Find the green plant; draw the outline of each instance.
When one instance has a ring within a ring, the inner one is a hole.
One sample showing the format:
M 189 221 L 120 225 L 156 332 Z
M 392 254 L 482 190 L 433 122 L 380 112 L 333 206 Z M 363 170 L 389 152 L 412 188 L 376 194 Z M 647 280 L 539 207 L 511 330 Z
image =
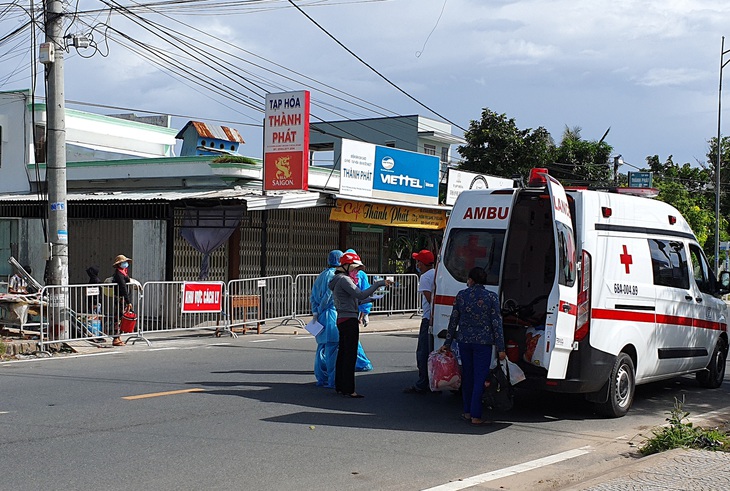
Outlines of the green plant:
M 212 161 L 214 163 L 239 163 L 253 165 L 257 165 L 257 162 L 251 158 L 243 156 L 235 155 L 225 155 L 214 158 Z
M 653 435 L 639 450 L 642 455 L 649 455 L 676 448 L 685 448 L 730 451 L 730 438 L 726 432 L 717 428 L 709 429 L 694 426 L 688 419 L 690 413 L 683 409 L 684 401 L 684 396 L 680 402 L 676 397 L 673 409 L 669 412 L 669 416 L 666 420 L 668 425 L 652 431 Z
M 0 342 L 0 358 L 3 358 L 5 355 L 7 351 L 7 345 L 1 339 Z

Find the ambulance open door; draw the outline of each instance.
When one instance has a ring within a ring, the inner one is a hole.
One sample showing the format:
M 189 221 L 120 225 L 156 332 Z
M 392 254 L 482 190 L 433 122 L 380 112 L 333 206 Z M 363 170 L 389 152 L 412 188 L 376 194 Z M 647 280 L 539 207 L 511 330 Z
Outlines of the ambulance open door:
M 565 379 L 570 354 L 573 348 L 577 311 L 577 264 L 575 241 L 569 203 L 564 189 L 558 181 L 544 173 L 552 206 L 556 269 L 553 285 L 548 298 L 546 323 L 545 324 L 546 356 L 549 379 Z

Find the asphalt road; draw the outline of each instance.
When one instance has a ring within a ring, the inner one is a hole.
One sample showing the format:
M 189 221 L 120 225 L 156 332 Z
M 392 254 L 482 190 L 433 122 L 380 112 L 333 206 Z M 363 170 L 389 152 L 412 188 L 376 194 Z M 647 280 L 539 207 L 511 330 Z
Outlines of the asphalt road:
M 315 343 L 312 337 L 284 335 L 241 336 L 237 339 L 203 336 L 153 342 L 153 347 L 124 348 L 96 355 L 0 363 L 0 489 L 106 489 L 339 490 L 426 489 L 452 482 L 450 489 L 462 489 L 470 482 L 458 481 L 479 475 L 478 489 L 554 489 L 591 476 L 617 459 L 625 459 L 655 426 L 663 424 L 676 398 L 685 398 L 684 408 L 694 416 L 730 411 L 729 383 L 714 391 L 701 389 L 691 376 L 639 387 L 633 408 L 625 418 L 608 420 L 595 415 L 590 404 L 575 396 L 518 391 L 516 408 L 507 413 L 493 415 L 498 422 L 491 428 L 475 428 L 458 419 L 461 400 L 450 394 L 411 395 L 400 392 L 415 381 L 415 332 L 365 334 L 361 340 L 376 369 L 357 376 L 357 391 L 367 395 L 364 399 L 347 399 L 314 385 L 312 371 Z M 545 457 L 563 456 L 545 466 Z

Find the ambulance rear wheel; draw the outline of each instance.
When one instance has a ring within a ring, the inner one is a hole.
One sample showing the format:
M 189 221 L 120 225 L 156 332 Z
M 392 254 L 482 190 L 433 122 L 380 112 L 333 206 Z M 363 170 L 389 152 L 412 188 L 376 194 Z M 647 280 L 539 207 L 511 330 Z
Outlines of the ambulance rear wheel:
M 721 386 L 725 375 L 727 352 L 724 341 L 720 338 L 716 345 L 709 363 L 706 369 L 696 374 L 696 377 L 699 383 L 702 387 L 714 389 Z
M 598 410 L 603 414 L 609 417 L 622 417 L 627 413 L 632 404 L 635 391 L 635 377 L 634 364 L 630 356 L 625 353 L 620 353 L 615 362 L 609 379 L 608 400 L 604 403 L 598 405 Z

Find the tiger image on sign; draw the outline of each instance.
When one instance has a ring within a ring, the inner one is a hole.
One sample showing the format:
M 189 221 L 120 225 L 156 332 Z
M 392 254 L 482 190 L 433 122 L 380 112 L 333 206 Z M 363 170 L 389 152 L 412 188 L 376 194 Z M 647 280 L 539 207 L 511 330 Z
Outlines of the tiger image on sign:
M 276 176 L 275 174 L 276 179 L 286 179 L 290 178 L 292 174 L 291 170 L 290 161 L 290 156 L 289 156 L 279 158 L 275 161 L 275 165 L 277 169 Z

